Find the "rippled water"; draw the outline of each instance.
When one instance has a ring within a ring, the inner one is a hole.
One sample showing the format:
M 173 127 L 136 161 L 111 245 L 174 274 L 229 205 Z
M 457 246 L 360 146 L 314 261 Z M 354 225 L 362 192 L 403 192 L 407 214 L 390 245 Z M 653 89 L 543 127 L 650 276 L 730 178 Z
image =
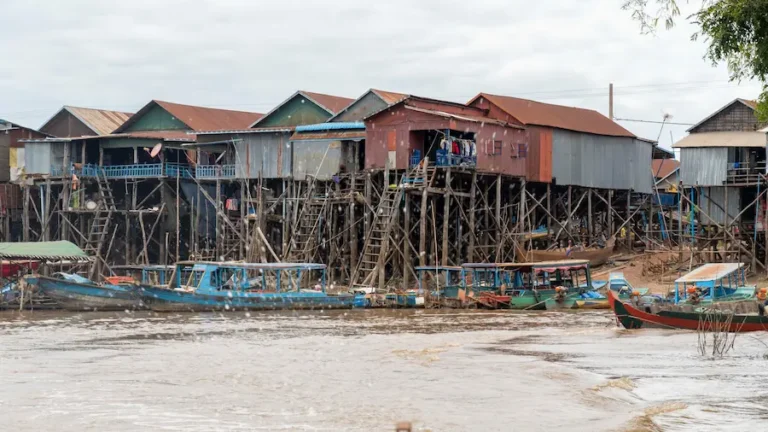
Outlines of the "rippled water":
M 768 335 L 739 335 L 734 352 L 716 361 L 698 356 L 696 333 L 656 330 L 626 331 L 615 328 L 608 312 L 546 313 L 355 310 L 344 312 L 158 315 L 150 313 L 79 313 L 45 312 L 0 314 L 0 407 L 4 430 L 119 431 L 157 430 L 178 431 L 250 430 L 323 431 L 392 431 L 396 421 L 411 420 L 418 431 L 604 430 L 649 431 L 762 430 L 767 424 L 766 389 Z

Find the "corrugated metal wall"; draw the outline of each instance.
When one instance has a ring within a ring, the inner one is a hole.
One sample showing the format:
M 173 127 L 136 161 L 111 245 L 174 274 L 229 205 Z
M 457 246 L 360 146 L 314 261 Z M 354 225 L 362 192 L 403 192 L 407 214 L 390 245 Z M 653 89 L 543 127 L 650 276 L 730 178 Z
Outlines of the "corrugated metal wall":
M 726 187 L 723 186 L 719 187 L 709 187 L 701 188 L 701 196 L 698 204 L 703 212 L 710 217 L 702 216 L 702 223 L 708 225 L 712 223 L 710 219 L 714 220 L 716 223 L 721 224 L 725 223 L 725 193 Z M 729 221 L 733 221 L 733 218 L 737 216 L 741 211 L 740 188 L 728 187 L 728 209 Z
M 722 186 L 727 178 L 727 171 L 728 149 L 724 147 L 719 148 L 681 148 L 680 161 L 680 172 L 682 184 L 692 186 L 696 185 L 707 186 Z
M 50 174 L 51 168 L 51 143 L 26 143 L 25 148 L 25 172 L 29 174 Z
M 10 131 L 5 133 L 0 133 L 0 181 L 6 182 L 10 180 L 10 150 L 12 137 L 11 133 L 15 131 Z
M 652 175 L 650 169 L 652 150 L 652 144 L 632 138 L 604 136 L 554 129 L 552 140 L 552 174 L 558 185 L 570 185 L 608 189 L 625 190 L 631 189 L 640 193 L 651 193 L 653 185 Z
M 292 170 L 294 179 L 301 181 L 305 180 L 307 174 L 314 176 L 319 180 L 330 180 L 332 176 L 340 171 L 340 166 L 342 155 L 342 147 L 340 141 L 317 140 L 319 141 L 293 141 L 291 146 L 293 153 L 293 157 Z
M 236 178 L 258 179 L 260 171 L 263 178 L 288 178 L 291 174 L 291 145 L 289 141 L 290 133 L 272 132 L 266 133 L 245 134 L 233 137 L 242 141 L 235 142 L 236 156 Z

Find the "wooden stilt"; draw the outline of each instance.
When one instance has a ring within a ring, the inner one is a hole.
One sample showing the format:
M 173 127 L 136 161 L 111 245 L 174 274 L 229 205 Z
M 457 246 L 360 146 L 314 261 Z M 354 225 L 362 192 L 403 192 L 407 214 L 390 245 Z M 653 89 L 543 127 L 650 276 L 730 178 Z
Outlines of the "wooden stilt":
M 412 264 L 410 239 L 411 225 L 410 221 L 411 217 L 411 197 L 407 194 L 405 194 L 404 213 L 403 225 L 404 229 L 404 238 L 402 243 L 403 265 L 402 274 L 403 272 L 403 289 L 410 289 L 410 276 Z
M 469 222 L 469 242 L 467 254 L 468 254 L 468 262 L 474 262 L 475 255 L 476 223 L 476 205 L 477 183 L 477 172 L 473 170 L 472 174 L 470 190 L 470 199 Z
M 446 169 L 445 186 L 445 192 L 443 195 L 444 200 L 442 232 L 442 249 L 441 266 L 448 266 L 448 260 L 449 250 L 448 246 L 449 236 L 449 224 L 453 222 L 452 218 L 450 217 L 451 191 L 451 169 L 450 167 Z

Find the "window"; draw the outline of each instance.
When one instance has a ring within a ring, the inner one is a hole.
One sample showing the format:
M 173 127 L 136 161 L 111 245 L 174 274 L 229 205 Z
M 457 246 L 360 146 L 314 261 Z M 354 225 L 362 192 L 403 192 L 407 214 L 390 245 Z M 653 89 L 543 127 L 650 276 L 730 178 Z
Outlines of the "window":
M 519 143 L 518 146 L 518 157 L 521 158 L 525 158 L 527 157 L 527 153 L 528 147 L 527 143 Z
M 499 155 L 501 154 L 502 150 L 502 141 L 488 140 L 490 141 L 486 141 L 486 154 L 494 156 Z

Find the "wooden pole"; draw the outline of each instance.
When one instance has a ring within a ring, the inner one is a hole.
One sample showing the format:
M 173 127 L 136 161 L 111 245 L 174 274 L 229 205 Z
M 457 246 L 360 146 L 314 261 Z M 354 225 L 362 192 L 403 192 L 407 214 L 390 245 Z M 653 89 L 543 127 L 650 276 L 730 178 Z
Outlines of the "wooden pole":
M 497 245 L 497 249 L 500 249 L 502 242 L 502 237 L 504 233 L 503 225 L 501 219 L 501 203 L 502 177 L 499 173 L 496 180 L 495 207 L 495 219 L 497 228 L 496 241 Z M 498 250 L 496 252 L 496 262 L 499 262 L 500 258 L 500 250 Z
M 24 242 L 28 242 L 30 238 L 30 231 L 29 210 L 30 190 L 31 186 L 25 185 L 23 188 L 24 193 L 23 202 L 23 227 L 22 238 Z
M 449 225 L 452 221 L 450 215 L 451 193 L 451 169 L 449 166 L 446 171 L 444 200 L 442 235 L 442 258 L 441 260 L 442 266 L 447 266 L 449 253 L 448 243 L 449 237 Z
M 588 242 L 587 246 L 592 245 L 594 241 L 593 220 L 592 194 L 593 192 L 590 187 L 587 192 L 588 210 Z
M 569 236 L 572 235 L 572 213 L 573 215 L 572 208 L 572 187 L 573 186 L 569 185 L 567 191 L 567 209 L 568 217 L 566 221 L 566 225 Z
M 550 247 L 552 243 L 552 238 L 551 234 L 552 226 L 552 208 L 551 203 L 552 205 L 551 198 L 551 184 L 547 182 L 546 186 L 547 202 L 547 214 L 546 218 L 547 222 L 547 246 Z
M 425 186 L 422 190 L 421 202 L 420 211 L 420 227 L 419 240 L 419 261 L 421 267 L 426 266 L 426 243 L 427 223 L 426 219 L 427 213 L 427 209 L 428 187 Z
M 469 229 L 468 262 L 474 262 L 475 254 L 476 222 L 476 204 L 477 182 L 477 172 L 473 170 L 472 174 L 470 190 L 470 204 L 469 225 Z
M 410 226 L 411 208 L 410 202 L 411 200 L 407 193 L 405 195 L 404 218 L 404 230 L 403 253 L 403 289 L 409 289 L 410 269 L 412 265 L 410 239 L 410 234 L 411 230 Z

